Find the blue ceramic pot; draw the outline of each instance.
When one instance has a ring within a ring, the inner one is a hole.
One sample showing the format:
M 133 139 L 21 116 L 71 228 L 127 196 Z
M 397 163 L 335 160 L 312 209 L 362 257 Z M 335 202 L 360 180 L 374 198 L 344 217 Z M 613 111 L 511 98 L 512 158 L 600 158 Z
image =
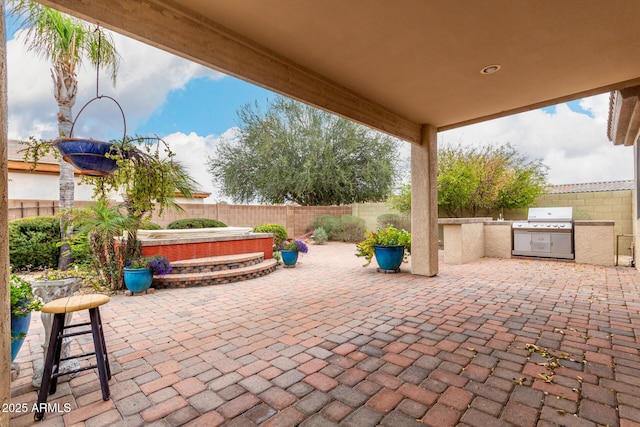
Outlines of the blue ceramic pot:
M 11 346 L 11 362 L 13 362 L 17 355 L 25 339 L 30 325 L 31 317 L 31 312 L 23 317 L 17 317 L 12 314 L 10 319 L 11 323 L 11 335 L 12 339 Z M 20 334 L 24 334 L 21 339 L 13 340 L 13 338 L 22 335 Z
M 150 288 L 151 284 L 153 280 L 153 272 L 151 268 L 136 268 L 124 267 L 124 281 L 126 286 L 128 290 L 134 293 L 143 292 Z
M 376 245 L 374 248 L 374 253 L 378 264 L 381 270 L 390 271 L 399 271 L 404 255 L 404 246 L 401 245 L 397 246 L 380 246 Z
M 63 159 L 74 166 L 81 171 L 83 175 L 96 176 L 107 176 L 119 168 L 115 159 L 105 157 L 110 151 L 113 145 L 112 143 L 88 139 L 74 138 L 61 138 L 53 142 L 62 155 Z
M 282 250 L 281 252 L 282 260 L 285 266 L 295 266 L 296 263 L 298 258 L 298 251 L 296 251 Z

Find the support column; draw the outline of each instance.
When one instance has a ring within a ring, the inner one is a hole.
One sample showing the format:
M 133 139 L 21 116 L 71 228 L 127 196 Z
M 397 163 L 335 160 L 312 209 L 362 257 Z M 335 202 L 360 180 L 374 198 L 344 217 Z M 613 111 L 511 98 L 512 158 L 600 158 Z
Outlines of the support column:
M 434 276 L 438 274 L 438 220 L 437 197 L 437 129 L 431 125 L 423 125 L 421 135 L 421 145 L 411 144 L 411 160 L 412 204 L 411 215 L 412 239 L 411 266 L 412 274 L 427 276 Z
M 7 144 L 8 138 L 7 117 L 8 113 L 7 96 L 7 68 L 4 7 L 4 1 L 0 1 L 0 404 L 3 408 L 10 403 L 10 380 L 11 376 L 10 365 L 10 304 L 8 236 L 8 177 Z M 10 415 L 9 411 L 0 411 L 0 425 L 4 426 L 9 425 Z

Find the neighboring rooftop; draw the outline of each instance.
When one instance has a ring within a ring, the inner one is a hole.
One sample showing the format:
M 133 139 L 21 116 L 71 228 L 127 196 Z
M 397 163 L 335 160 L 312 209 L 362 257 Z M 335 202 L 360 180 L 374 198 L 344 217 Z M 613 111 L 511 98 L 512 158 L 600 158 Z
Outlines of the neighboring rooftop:
M 611 181 L 603 182 L 585 183 L 573 184 L 555 185 L 547 187 L 547 194 L 553 194 L 577 193 L 594 192 L 599 192 L 616 191 L 633 190 L 634 186 L 634 180 L 624 180 L 622 181 Z
M 22 145 L 20 141 L 11 139 L 9 138 L 7 146 L 7 155 L 9 161 L 24 161 L 24 153 L 20 152 L 22 150 L 26 148 L 26 147 Z M 39 159 L 38 163 L 53 164 L 59 164 L 59 160 L 55 158 L 53 151 Z

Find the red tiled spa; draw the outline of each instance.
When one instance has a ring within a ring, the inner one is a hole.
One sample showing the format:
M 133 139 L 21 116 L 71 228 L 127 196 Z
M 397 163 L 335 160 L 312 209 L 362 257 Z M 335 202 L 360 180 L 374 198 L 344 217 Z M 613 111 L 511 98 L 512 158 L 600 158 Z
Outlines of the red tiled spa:
M 273 236 L 269 233 L 254 233 L 251 228 L 237 227 L 174 230 L 139 230 L 138 236 L 142 246 L 142 256 L 164 255 L 172 262 L 172 270 L 169 275 L 162 277 L 155 277 L 153 287 L 159 288 L 188 287 L 228 283 L 263 276 L 275 270 L 276 262 L 273 258 Z

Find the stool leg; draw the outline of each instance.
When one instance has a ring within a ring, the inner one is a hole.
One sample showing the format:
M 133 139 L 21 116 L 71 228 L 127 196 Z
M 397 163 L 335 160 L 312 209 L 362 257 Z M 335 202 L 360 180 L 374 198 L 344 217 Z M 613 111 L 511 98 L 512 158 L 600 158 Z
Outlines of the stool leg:
M 64 325 L 64 314 L 55 314 L 53 320 L 50 339 L 44 366 L 44 368 L 42 380 L 38 395 L 38 406 L 33 418 L 37 420 L 42 420 L 44 416 L 44 409 L 41 409 L 46 402 L 51 388 L 54 385 L 52 379 L 54 371 L 54 364 L 59 364 L 60 350 Z M 56 360 L 56 353 L 57 355 L 57 363 Z
M 98 308 L 93 308 L 89 310 L 91 322 L 91 326 L 97 362 L 97 365 L 101 386 L 103 400 L 108 400 L 110 395 L 108 380 L 109 370 L 106 366 L 106 350 L 104 344 L 104 339 L 102 331 Z
M 102 342 L 102 347 L 104 351 L 105 363 L 106 368 L 107 372 L 107 377 L 110 381 L 111 377 L 111 373 L 109 361 L 108 353 L 104 337 L 104 330 L 101 319 L 101 315 L 99 311 L 97 309 L 96 313 L 100 330 L 100 334 Z
M 63 336 L 66 318 L 66 314 L 56 314 L 56 317 L 60 316 L 60 331 L 57 336 L 57 340 L 55 348 L 51 382 L 49 389 L 49 395 L 55 394 L 57 390 L 58 377 L 57 375 L 60 371 L 60 365 L 61 353 L 64 340 Z

